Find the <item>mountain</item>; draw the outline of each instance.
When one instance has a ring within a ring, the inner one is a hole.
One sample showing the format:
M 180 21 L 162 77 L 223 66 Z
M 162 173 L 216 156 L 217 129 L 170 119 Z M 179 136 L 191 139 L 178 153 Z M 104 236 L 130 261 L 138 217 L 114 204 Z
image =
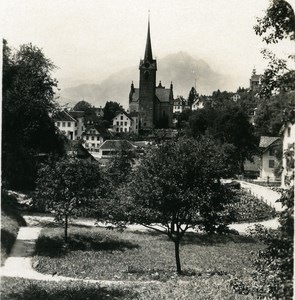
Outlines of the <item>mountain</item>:
M 196 83 L 197 91 L 201 94 L 210 94 L 215 90 L 219 89 L 224 90 L 228 89 L 230 80 L 229 76 L 223 75 L 213 71 L 209 65 L 203 60 L 194 58 L 185 52 L 181 52 L 174 54 L 170 54 L 162 59 L 157 60 L 158 65 L 157 78 L 157 84 L 161 80 L 162 84 L 168 89 L 172 80 L 174 87 L 174 96 L 181 95 L 187 97 L 192 86 Z M 117 101 L 127 108 L 128 104 L 128 100 L 131 81 L 137 88 L 139 84 L 139 71 L 138 66 L 134 66 L 122 70 L 113 74 L 99 84 L 84 84 L 64 89 L 60 93 L 60 103 L 67 103 L 74 104 L 83 99 L 91 103 L 96 106 L 104 106 L 106 101 Z

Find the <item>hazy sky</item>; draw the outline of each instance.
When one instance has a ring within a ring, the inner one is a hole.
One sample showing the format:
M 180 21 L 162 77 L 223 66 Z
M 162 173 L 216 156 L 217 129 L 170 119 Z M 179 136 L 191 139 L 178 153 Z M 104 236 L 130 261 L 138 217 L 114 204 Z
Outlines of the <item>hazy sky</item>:
M 254 64 L 261 73 L 266 64 L 259 51 L 266 46 L 261 42 L 261 38 L 256 36 L 253 29 L 256 17 L 263 16 L 263 12 L 268 6 L 269 0 L 131 0 L 24 0 L 0 0 L 0 11 L 2 36 L 7 39 L 10 46 L 17 47 L 21 44 L 30 42 L 43 49 L 46 56 L 50 58 L 60 69 L 53 74 L 60 82 L 61 87 L 65 87 L 80 83 L 98 83 L 112 73 L 129 66 L 138 66 L 139 59 L 143 56 L 146 38 L 148 10 L 150 11 L 153 54 L 158 58 L 163 58 L 166 54 L 184 51 L 197 58 L 203 58 L 208 62 L 213 70 L 233 76 L 233 87 L 247 86 Z M 279 52 L 291 53 L 291 45 L 281 44 Z M 295 0 L 289 2 L 295 9 Z

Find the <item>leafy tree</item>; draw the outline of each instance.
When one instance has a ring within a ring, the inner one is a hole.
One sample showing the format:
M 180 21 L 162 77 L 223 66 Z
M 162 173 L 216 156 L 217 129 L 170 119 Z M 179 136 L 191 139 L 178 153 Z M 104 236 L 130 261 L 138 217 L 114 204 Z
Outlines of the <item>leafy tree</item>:
M 236 147 L 236 151 L 234 155 L 235 160 L 241 171 L 243 171 L 243 164 L 246 159 L 251 159 L 256 152 L 257 141 L 254 134 L 254 128 L 249 122 L 249 117 L 243 110 L 240 105 L 230 100 L 218 98 L 220 99 L 217 101 L 222 101 L 222 105 L 210 106 L 205 106 L 202 110 L 193 111 L 189 119 L 189 134 L 196 138 L 197 138 L 201 135 L 207 134 L 211 135 L 222 143 L 229 143 Z
M 3 179 L 10 188 L 24 189 L 33 188 L 39 154 L 49 154 L 64 155 L 64 138 L 58 134 L 53 121 L 50 116 L 57 108 L 54 98 L 57 81 L 51 77 L 51 73 L 55 68 L 52 62 L 43 53 L 40 49 L 30 44 L 21 46 L 20 49 L 14 52 L 10 50 L 5 39 L 3 42 L 3 91 L 2 114 L 2 172 Z
M 202 138 L 198 141 L 186 138 L 163 143 L 144 157 L 128 182 L 118 192 L 119 197 L 115 200 L 116 204 L 112 212 L 113 220 L 126 221 L 133 223 L 138 223 L 168 236 L 174 242 L 177 273 L 182 274 L 179 251 L 181 240 L 189 228 L 200 227 L 212 233 L 225 228 L 225 217 L 222 213 L 225 206 L 232 198 L 229 188 L 221 183 L 220 179 L 231 174 L 229 164 L 232 148 L 228 145 L 221 145 L 208 138 Z M 151 226 L 156 223 L 157 227 Z
M 286 0 L 272 0 L 263 18 L 258 18 L 257 23 L 254 27 L 256 34 L 262 36 L 262 39 L 268 44 L 272 44 L 277 43 L 281 40 L 285 39 L 295 42 L 295 15 L 292 7 Z M 277 58 L 275 54 L 265 48 L 262 52 L 265 58 L 269 60 L 269 64 L 263 75 L 260 93 L 261 97 L 269 98 L 274 92 L 295 90 L 295 70 L 288 69 L 288 60 L 294 61 L 295 57 L 294 53 L 289 55 L 287 59 Z
M 189 93 L 188 100 L 187 99 L 188 103 L 188 104 L 190 108 L 191 110 L 192 108 L 192 106 L 195 100 L 197 99 L 198 95 L 196 89 L 193 87 L 192 87 Z
M 278 136 L 284 122 L 285 117 L 286 113 L 292 111 L 295 107 L 295 92 L 290 92 L 286 93 L 282 93 L 275 95 L 268 99 L 261 99 L 258 106 L 256 111 L 255 122 L 255 127 L 257 135 L 261 135 Z
M 65 243 L 67 243 L 68 235 L 68 221 L 70 217 L 74 217 L 82 215 L 88 212 L 92 209 L 97 209 L 100 199 L 105 193 L 105 186 L 103 174 L 97 163 L 92 163 L 88 161 L 70 158 L 72 159 L 64 159 L 44 165 L 39 169 L 37 183 L 35 198 L 35 205 L 43 207 L 47 210 L 55 213 L 56 221 L 64 221 L 65 236 L 64 234 Z
M 84 100 L 82 100 L 77 103 L 76 104 L 73 109 L 75 111 L 84 111 L 84 112 L 92 108 L 93 106 L 88 102 Z
M 115 117 L 117 112 L 122 112 L 123 110 L 123 108 L 119 103 L 111 101 L 107 101 L 104 108 L 103 109 L 104 115 L 104 119 L 110 123 L 111 123 L 113 118 Z

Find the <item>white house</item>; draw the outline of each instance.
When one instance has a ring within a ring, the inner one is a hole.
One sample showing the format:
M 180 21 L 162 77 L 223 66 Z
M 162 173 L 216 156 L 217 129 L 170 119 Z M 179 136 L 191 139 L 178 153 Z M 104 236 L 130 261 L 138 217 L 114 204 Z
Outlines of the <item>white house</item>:
M 189 107 L 186 101 L 183 97 L 180 96 L 175 99 L 174 98 L 173 109 L 173 113 L 181 113 L 184 109 L 188 109 Z
M 282 174 L 282 180 L 281 184 L 283 188 L 287 186 L 291 183 L 289 181 L 292 175 L 293 171 L 295 167 L 294 165 L 295 157 L 295 123 L 287 122 L 283 127 L 281 133 L 282 131 L 282 146 L 283 150 L 282 165 L 283 169 Z
M 204 104 L 202 100 L 201 102 L 201 98 L 200 100 L 199 98 L 195 100 L 192 105 L 192 111 L 204 108 Z
M 235 102 L 238 102 L 236 101 L 240 100 L 241 96 L 237 93 L 235 94 L 230 98 Z
M 84 144 L 85 148 L 92 152 L 98 152 L 100 146 L 104 141 L 104 135 L 100 133 L 98 129 L 93 125 L 89 125 L 85 130 L 82 135 L 82 137 Z
M 112 119 L 113 125 L 112 129 L 114 133 L 138 133 L 138 115 L 137 113 L 137 118 L 134 114 L 134 119 L 128 114 L 124 111 L 117 113 L 115 117 Z
M 260 177 L 257 179 L 259 180 L 271 182 L 269 181 L 276 181 L 280 179 L 276 177 L 276 176 L 274 172 L 276 167 L 278 163 L 278 161 L 276 157 L 276 151 L 279 149 L 280 145 L 280 138 L 278 137 L 261 136 L 260 141 L 259 147 L 261 150 L 261 162 Z
M 80 138 L 81 134 L 81 130 L 79 130 L 80 128 L 79 121 L 73 117 L 66 111 L 60 111 L 53 117 L 55 124 L 56 127 L 70 140 L 76 140 Z

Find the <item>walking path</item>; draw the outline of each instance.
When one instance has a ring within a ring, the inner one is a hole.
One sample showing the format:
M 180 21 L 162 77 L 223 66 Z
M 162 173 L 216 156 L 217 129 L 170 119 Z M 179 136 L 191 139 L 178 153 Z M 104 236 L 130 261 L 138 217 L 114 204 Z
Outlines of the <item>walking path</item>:
M 124 285 L 124 286 L 141 284 L 160 283 L 157 281 L 123 281 L 101 280 L 97 280 L 81 279 L 40 273 L 34 270 L 32 263 L 32 257 L 34 253 L 35 243 L 41 231 L 45 224 L 54 222 L 54 217 L 50 215 L 46 216 L 33 216 L 29 215 L 24 217 L 29 227 L 21 227 L 18 234 L 16 241 L 9 256 L 5 262 L 4 266 L 0 268 L 0 272 L 1 276 L 14 277 L 19 277 L 38 280 L 65 281 L 82 281 L 92 283 L 98 283 L 103 286 L 118 285 Z M 272 204 L 276 210 L 280 211 L 282 210 L 282 206 L 275 202 L 280 196 L 278 192 L 273 191 L 268 188 L 245 182 L 241 182 L 241 186 L 248 189 L 253 194 L 258 197 L 262 198 L 267 202 Z M 233 224 L 228 227 L 235 230 L 244 235 L 249 227 L 253 227 L 256 223 L 244 223 L 242 224 Z M 75 224 L 89 226 L 93 226 L 97 225 L 101 226 L 105 226 L 105 224 L 97 223 L 95 219 L 79 219 L 74 221 Z M 279 225 L 278 219 L 274 219 L 258 223 L 270 228 L 276 229 Z M 145 227 L 140 225 L 130 225 L 126 230 L 135 231 L 145 231 L 150 230 Z

